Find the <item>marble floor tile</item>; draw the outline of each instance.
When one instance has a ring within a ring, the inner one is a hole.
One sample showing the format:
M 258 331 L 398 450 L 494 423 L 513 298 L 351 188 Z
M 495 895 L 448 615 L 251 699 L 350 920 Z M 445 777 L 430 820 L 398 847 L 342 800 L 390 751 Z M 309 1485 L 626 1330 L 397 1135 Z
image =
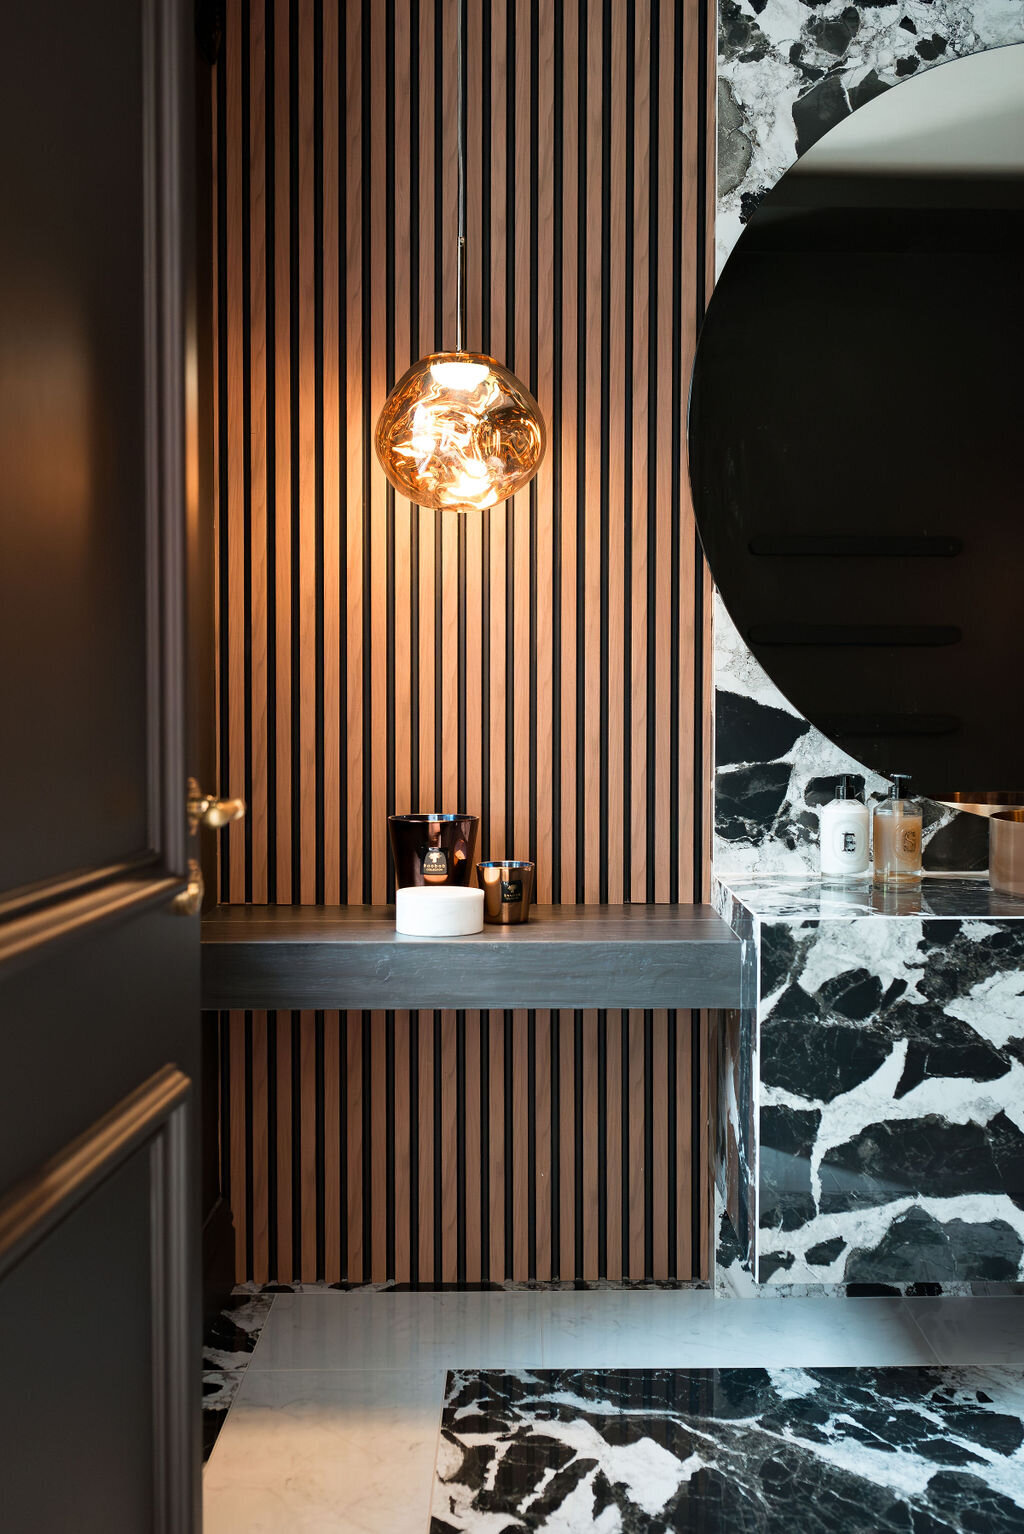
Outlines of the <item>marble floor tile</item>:
M 331 1291 L 278 1295 L 252 1361 L 252 1369 L 414 1369 L 421 1368 L 535 1366 L 542 1362 L 542 1328 L 549 1295 L 531 1291 L 438 1293 Z
M 456 1371 L 448 1379 L 432 1507 L 431 1534 L 509 1534 L 513 1531 L 666 1534 L 699 1529 L 704 1534 L 958 1534 L 1018 1534 L 1024 1524 L 1024 1375 L 1020 1370 L 929 1368 Z
M 445 1378 L 442 1371 L 357 1370 L 263 1371 L 249 1368 L 204 1476 L 204 1534 L 403 1534 L 424 1534 L 427 1524 Z
M 957 1297 L 956 1298 L 910 1299 L 905 1301 L 916 1323 L 940 1362 L 947 1364 L 964 1364 L 1024 1366 L 1024 1297 Z
M 202 1384 L 202 1431 L 204 1463 L 209 1459 L 228 1411 L 238 1391 L 245 1370 L 251 1361 L 262 1330 L 272 1307 L 273 1297 L 268 1295 L 235 1295 L 230 1298 L 211 1324 L 204 1338 Z
M 706 1291 L 676 1293 L 552 1295 L 545 1319 L 543 1362 L 545 1368 L 738 1367 L 780 1367 L 786 1365 L 922 1364 L 934 1361 L 934 1354 L 899 1298 L 830 1299 L 817 1297 L 740 1299 L 717 1298 Z

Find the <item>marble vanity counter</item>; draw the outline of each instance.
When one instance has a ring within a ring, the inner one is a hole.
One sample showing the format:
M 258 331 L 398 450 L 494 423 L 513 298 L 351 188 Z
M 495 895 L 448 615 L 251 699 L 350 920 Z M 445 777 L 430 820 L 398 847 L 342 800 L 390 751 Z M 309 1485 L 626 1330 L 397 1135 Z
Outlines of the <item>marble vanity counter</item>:
M 740 1009 L 718 1014 L 720 1047 L 718 1166 L 720 1217 L 718 1279 L 726 1288 L 762 1285 L 957 1285 L 1024 1280 L 1024 901 L 998 895 L 979 876 L 926 877 L 918 890 L 887 894 L 866 886 L 847 892 L 801 876 L 771 879 L 741 876 L 717 883 L 715 905 L 743 942 Z
M 862 917 L 890 917 L 964 919 L 991 918 L 1024 920 L 1024 898 L 1001 894 L 993 890 L 983 874 L 925 876 L 917 887 L 897 890 L 882 890 L 867 882 L 843 887 L 824 884 L 818 878 L 741 876 L 718 881 L 718 910 L 725 911 L 735 904 L 761 920 L 845 920 Z

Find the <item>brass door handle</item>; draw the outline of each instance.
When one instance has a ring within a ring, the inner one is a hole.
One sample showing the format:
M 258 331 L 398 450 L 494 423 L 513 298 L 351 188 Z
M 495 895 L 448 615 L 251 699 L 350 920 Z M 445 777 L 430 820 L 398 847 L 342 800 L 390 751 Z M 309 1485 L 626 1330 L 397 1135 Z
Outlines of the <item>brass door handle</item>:
M 243 817 L 247 808 L 243 798 L 220 799 L 204 793 L 195 779 L 190 777 L 188 784 L 187 810 L 190 834 L 194 834 L 200 825 L 217 829 Z

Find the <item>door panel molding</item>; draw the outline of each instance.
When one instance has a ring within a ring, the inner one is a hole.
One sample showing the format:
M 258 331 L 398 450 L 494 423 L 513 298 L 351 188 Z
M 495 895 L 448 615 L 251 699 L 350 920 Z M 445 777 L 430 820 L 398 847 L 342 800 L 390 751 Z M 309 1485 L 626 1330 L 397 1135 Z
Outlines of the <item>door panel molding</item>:
M 148 1148 L 150 1183 L 151 1283 L 153 1393 L 154 1534 L 194 1534 L 193 1467 L 197 1450 L 194 1431 L 193 1372 L 189 1363 L 193 1346 L 192 1270 L 194 1246 L 193 1194 L 190 1149 L 190 1078 L 175 1065 L 168 1064 L 0 1200 L 0 1279 L 4 1278 L 133 1155 Z
M 184 878 L 172 875 L 147 878 L 122 878 L 115 874 L 109 882 L 86 884 L 85 892 L 44 905 L 38 903 L 22 913 L 17 912 L 0 926 L 0 965 L 5 975 L 21 963 L 29 962 L 45 947 L 48 956 L 54 944 L 90 935 L 100 927 L 140 915 L 152 906 L 170 902 L 185 886 Z

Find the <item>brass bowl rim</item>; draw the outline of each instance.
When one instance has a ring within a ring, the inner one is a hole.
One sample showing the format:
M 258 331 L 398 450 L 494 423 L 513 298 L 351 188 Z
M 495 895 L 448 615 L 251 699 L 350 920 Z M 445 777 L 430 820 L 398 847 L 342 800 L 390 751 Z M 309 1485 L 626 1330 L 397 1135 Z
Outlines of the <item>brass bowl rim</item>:
M 535 863 L 530 860 L 520 860 L 505 859 L 501 860 L 489 860 L 477 862 L 477 870 L 498 868 L 515 869 L 535 869 Z

